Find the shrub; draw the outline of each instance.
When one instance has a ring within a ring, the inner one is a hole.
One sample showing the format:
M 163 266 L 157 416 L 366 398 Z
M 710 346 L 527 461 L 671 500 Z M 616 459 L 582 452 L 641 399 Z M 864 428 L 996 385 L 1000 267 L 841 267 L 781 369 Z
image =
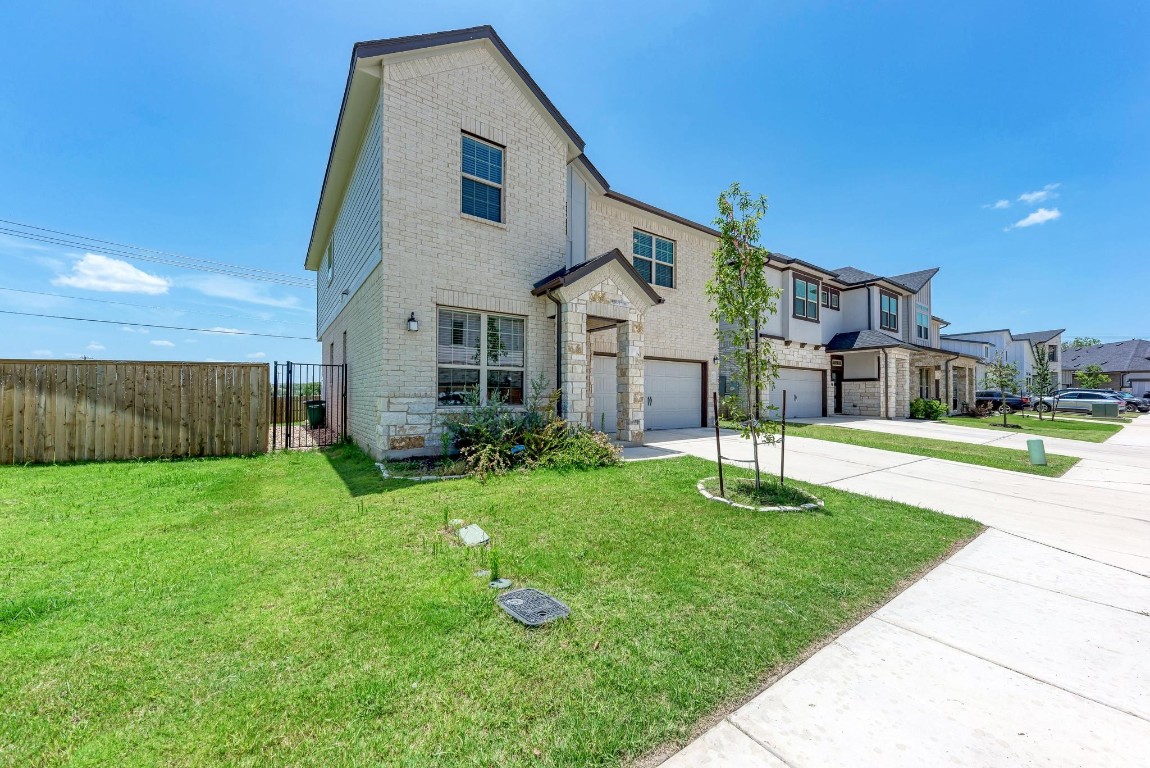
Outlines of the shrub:
M 937 400 L 930 400 L 922 398 L 917 398 L 910 403 L 910 417 L 917 419 L 925 419 L 938 420 L 946 415 L 946 409 L 943 403 Z
M 513 409 L 495 396 L 486 405 L 479 402 L 477 393 L 468 393 L 462 410 L 443 419 L 444 432 L 459 451 L 468 473 L 483 480 L 492 475 L 502 474 L 514 468 L 592 468 L 617 464 L 621 459 L 621 452 L 604 433 L 568 424 L 556 414 L 558 392 L 546 390 L 544 380 L 532 380 L 532 395 L 525 410 Z

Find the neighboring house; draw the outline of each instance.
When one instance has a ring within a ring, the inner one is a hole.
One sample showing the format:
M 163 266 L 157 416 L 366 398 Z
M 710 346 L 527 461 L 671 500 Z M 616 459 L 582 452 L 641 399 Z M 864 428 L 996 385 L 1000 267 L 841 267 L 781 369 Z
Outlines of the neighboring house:
M 706 425 L 708 396 L 718 386 L 717 347 L 705 291 L 716 231 L 615 192 L 583 153 L 584 142 L 489 26 L 356 44 L 305 263 L 317 275 L 317 330 L 326 363 L 347 363 L 349 430 L 354 440 L 376 457 L 439 452 L 442 418 L 459 410 L 467 390 L 520 407 L 529 401 L 533 379 L 561 391 L 560 412 L 571 422 L 602 427 L 624 441 L 643 442 L 645 430 Z
M 1150 341 L 1141 339 L 1132 339 L 1124 341 L 1104 344 L 1063 351 L 1062 386 L 1075 387 L 1074 373 L 1090 365 L 1099 365 L 1104 373 L 1111 375 L 1109 388 L 1126 390 L 1140 397 L 1150 390 Z
M 979 381 L 983 378 L 986 364 L 1001 356 L 1004 362 L 1014 363 L 1018 366 L 1021 383 L 1025 392 L 1030 392 L 1036 363 L 1036 354 L 1045 349 L 1055 383 L 1059 381 L 1063 368 L 1061 346 L 1061 336 L 1065 329 L 1060 329 L 1021 333 L 1012 333 L 1008 328 L 975 332 L 942 334 L 941 345 L 946 350 L 978 356 L 982 362 L 977 372 Z
M 781 410 L 783 390 L 787 392 L 787 416 L 797 418 L 836 414 L 902 418 L 908 416 L 910 401 L 919 397 L 942 400 L 955 412 L 974 397 L 978 356 L 944 352 L 939 346 L 939 332 L 947 323 L 932 314 L 931 281 L 938 268 L 885 277 L 851 267 L 828 269 L 779 254 L 772 254 L 768 267 L 770 282 L 782 292 L 777 312 L 760 331 L 763 339 L 772 345 L 779 367 L 779 377 L 766 399 Z M 731 375 L 724 369 L 720 388 L 727 390 Z

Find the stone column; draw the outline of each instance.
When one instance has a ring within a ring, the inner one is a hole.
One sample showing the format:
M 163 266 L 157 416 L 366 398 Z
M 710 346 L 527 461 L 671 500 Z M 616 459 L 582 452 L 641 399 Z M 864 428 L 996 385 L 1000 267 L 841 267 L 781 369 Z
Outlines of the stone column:
M 590 362 L 586 315 L 586 302 L 581 299 L 562 304 L 562 353 L 561 392 L 564 415 L 568 422 L 585 426 L 590 425 L 590 404 L 588 380 L 590 373 Z
M 644 406 L 645 402 L 644 379 L 644 341 L 642 320 L 633 319 L 616 325 L 617 357 L 617 441 L 639 443 L 644 442 Z

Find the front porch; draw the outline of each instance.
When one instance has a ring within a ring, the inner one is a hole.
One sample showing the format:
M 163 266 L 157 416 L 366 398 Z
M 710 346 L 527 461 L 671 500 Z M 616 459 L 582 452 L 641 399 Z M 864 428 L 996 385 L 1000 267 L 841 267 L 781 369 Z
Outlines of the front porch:
M 940 350 L 895 342 L 878 346 L 835 350 L 831 360 L 831 406 L 827 413 L 839 416 L 859 416 L 892 419 L 909 417 L 911 402 L 918 398 L 936 400 L 945 403 L 950 414 L 962 412 L 964 403 L 972 402 L 977 385 L 975 359 Z
M 615 438 L 622 443 L 642 444 L 644 440 L 644 316 L 647 309 L 664 301 L 636 272 L 631 263 L 616 249 L 595 259 L 550 275 L 537 283 L 532 293 L 552 300 L 546 316 L 555 318 L 557 325 L 557 360 L 560 412 L 570 423 L 594 427 L 593 375 L 591 334 L 614 334 L 616 403 Z

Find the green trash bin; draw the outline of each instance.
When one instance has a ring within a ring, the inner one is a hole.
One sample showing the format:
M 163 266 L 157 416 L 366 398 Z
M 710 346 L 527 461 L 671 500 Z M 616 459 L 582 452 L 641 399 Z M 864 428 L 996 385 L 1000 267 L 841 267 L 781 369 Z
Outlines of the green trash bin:
M 326 405 L 324 400 L 307 400 L 305 403 L 308 424 L 311 429 L 317 429 L 324 425 L 326 418 Z

